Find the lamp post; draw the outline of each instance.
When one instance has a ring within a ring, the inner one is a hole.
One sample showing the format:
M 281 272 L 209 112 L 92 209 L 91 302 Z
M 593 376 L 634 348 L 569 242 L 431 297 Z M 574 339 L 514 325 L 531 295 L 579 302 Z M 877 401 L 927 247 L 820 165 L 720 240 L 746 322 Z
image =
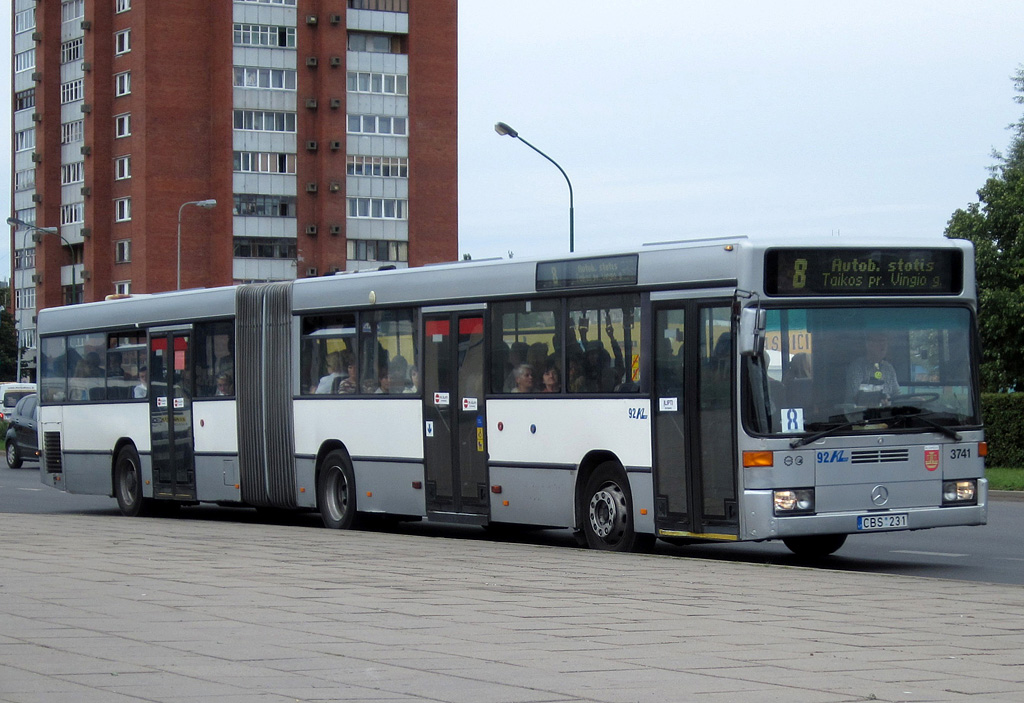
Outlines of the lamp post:
M 15 217 L 8 217 L 6 221 L 8 225 L 16 227 L 22 227 L 30 229 L 42 235 L 46 234 L 59 236 L 62 241 L 63 245 L 67 247 L 71 260 L 71 304 L 76 304 L 78 301 L 75 267 L 76 263 L 74 250 L 71 244 L 59 231 L 57 227 L 50 227 L 42 228 L 19 219 Z
M 574 253 L 574 221 L 573 190 L 571 182 L 568 176 L 562 167 L 553 159 L 526 140 L 521 137 L 517 131 L 507 124 L 503 122 L 497 122 L 494 126 L 495 131 L 500 135 L 505 136 L 509 136 L 522 142 L 552 163 L 556 167 L 566 180 L 569 190 L 569 249 L 570 253 Z
M 208 210 L 214 208 L 217 204 L 216 199 L 205 199 L 207 200 L 189 201 L 184 203 L 179 207 L 177 225 L 177 290 L 181 290 L 181 217 L 183 209 L 187 206 L 191 205 Z

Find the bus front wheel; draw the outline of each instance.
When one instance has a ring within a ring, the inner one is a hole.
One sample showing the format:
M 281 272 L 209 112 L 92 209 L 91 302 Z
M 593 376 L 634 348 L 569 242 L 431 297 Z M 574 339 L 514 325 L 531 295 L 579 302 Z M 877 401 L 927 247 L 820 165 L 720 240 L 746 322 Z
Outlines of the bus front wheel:
M 114 476 L 114 485 L 115 495 L 122 514 L 129 517 L 137 517 L 143 514 L 146 501 L 143 497 L 141 467 L 138 454 L 132 446 L 125 446 L 119 452 L 115 463 Z
M 356 499 L 354 475 L 347 457 L 343 452 L 335 450 L 329 453 L 323 463 L 317 482 L 317 504 L 325 526 L 332 529 L 351 529 L 356 527 Z
M 783 543 L 797 556 L 808 558 L 819 558 L 831 555 L 843 546 L 847 538 L 847 534 L 833 534 L 798 537 L 784 538 Z
M 587 482 L 583 497 L 584 529 L 587 545 L 593 549 L 612 551 L 634 551 L 647 549 L 654 540 L 652 535 L 640 535 L 635 532 L 632 510 L 632 499 L 626 476 L 614 463 L 608 462 L 599 466 Z

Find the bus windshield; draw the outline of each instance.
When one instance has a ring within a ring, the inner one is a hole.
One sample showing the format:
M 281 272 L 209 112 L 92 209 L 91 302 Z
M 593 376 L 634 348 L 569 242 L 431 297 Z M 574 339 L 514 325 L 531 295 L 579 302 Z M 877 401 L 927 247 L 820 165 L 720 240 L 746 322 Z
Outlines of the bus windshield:
M 775 435 L 803 435 L 807 439 L 823 433 L 876 433 L 884 430 L 941 432 L 952 437 L 956 427 L 980 425 L 980 416 L 971 364 L 972 315 L 969 309 L 961 307 L 877 307 L 847 308 L 829 307 L 768 309 L 765 354 L 746 361 L 745 420 L 753 433 Z

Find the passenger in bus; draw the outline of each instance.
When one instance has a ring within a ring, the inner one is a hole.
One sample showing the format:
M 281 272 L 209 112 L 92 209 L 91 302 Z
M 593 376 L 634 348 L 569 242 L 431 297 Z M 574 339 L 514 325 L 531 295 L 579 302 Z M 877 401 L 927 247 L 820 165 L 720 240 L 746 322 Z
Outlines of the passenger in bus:
M 527 358 L 529 347 L 525 342 L 515 342 L 511 345 L 506 365 L 508 370 L 505 377 L 503 390 L 506 392 L 516 392 L 516 370 L 523 364 L 528 363 Z
M 887 406 L 895 396 L 899 394 L 900 388 L 895 370 L 891 363 L 885 358 L 888 351 L 888 337 L 882 332 L 869 332 L 865 339 L 865 354 L 852 362 L 847 370 L 847 398 L 856 405 L 871 407 Z
M 224 372 L 219 374 L 216 380 L 216 396 L 233 396 L 234 394 L 233 375 L 228 372 Z
M 132 398 L 146 398 L 148 394 L 148 367 L 143 365 L 138 370 L 138 384 L 132 389 Z
M 317 394 L 329 394 L 333 392 L 337 381 L 343 377 L 342 358 L 341 352 L 335 351 L 327 354 L 325 361 L 327 372 L 319 381 L 313 392 Z
M 549 352 L 547 345 L 544 343 L 538 342 L 530 345 L 527 355 L 526 363 L 536 370 L 544 369 Z M 534 390 L 538 392 L 543 391 L 541 377 L 535 377 L 535 386 Z
M 389 364 L 382 365 L 379 377 L 379 386 L 374 392 L 377 394 L 399 394 L 405 392 L 406 378 L 408 363 L 403 356 L 397 356 L 391 360 Z
M 559 369 L 557 360 L 554 358 L 548 358 L 545 363 L 542 378 L 541 392 L 550 393 L 557 393 L 561 391 L 561 374 Z
M 351 351 L 340 352 L 341 366 L 348 374 L 335 380 L 333 392 L 343 394 L 350 394 L 355 393 L 359 390 L 358 381 L 358 374 L 355 356 Z
M 513 372 L 515 380 L 515 386 L 511 392 L 516 393 L 528 393 L 533 392 L 534 384 L 534 371 L 532 366 L 524 363 L 516 367 Z
M 568 365 L 568 390 L 575 393 L 584 392 L 586 381 L 586 375 L 584 367 L 584 359 L 583 354 L 575 350 L 570 350 L 567 361 Z
M 809 379 L 812 377 L 811 361 L 808 353 L 801 352 L 793 355 L 783 377 L 783 382 L 787 384 L 791 381 Z
M 418 369 L 414 364 L 409 370 L 409 381 L 403 392 L 409 394 L 414 394 L 419 393 L 419 387 L 420 377 Z

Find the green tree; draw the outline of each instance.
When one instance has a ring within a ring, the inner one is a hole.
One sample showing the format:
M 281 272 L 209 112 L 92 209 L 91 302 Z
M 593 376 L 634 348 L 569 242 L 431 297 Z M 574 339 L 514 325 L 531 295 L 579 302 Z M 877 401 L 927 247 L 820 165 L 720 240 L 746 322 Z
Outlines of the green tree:
M 17 340 L 14 317 L 11 312 L 11 295 L 10 288 L 0 288 L 0 305 L 2 309 L 0 313 L 0 380 L 17 380 Z
M 997 162 L 991 169 L 992 174 L 978 192 L 979 201 L 953 213 L 945 233 L 947 237 L 967 239 L 975 245 L 979 302 L 979 325 L 984 354 L 981 366 L 982 387 L 984 391 L 1024 390 L 1024 116 L 1007 128 L 1013 133 L 1007 154 L 993 152 Z M 1014 75 L 1015 103 L 1024 104 L 1024 64 Z

